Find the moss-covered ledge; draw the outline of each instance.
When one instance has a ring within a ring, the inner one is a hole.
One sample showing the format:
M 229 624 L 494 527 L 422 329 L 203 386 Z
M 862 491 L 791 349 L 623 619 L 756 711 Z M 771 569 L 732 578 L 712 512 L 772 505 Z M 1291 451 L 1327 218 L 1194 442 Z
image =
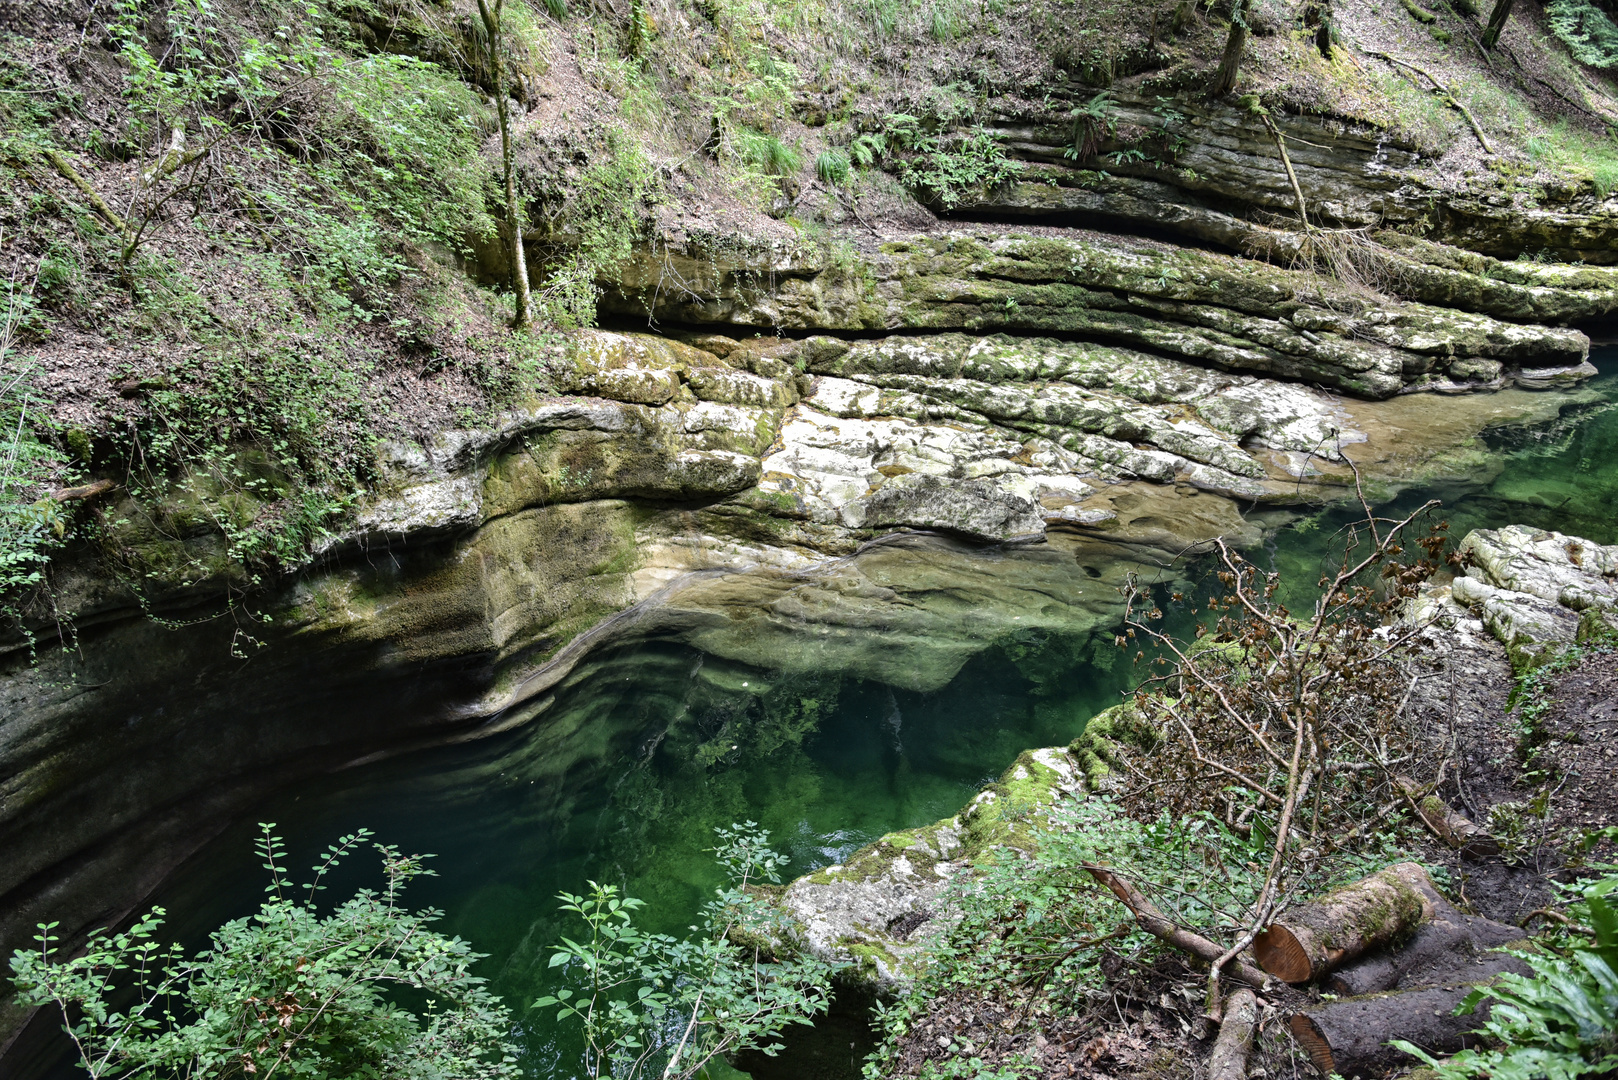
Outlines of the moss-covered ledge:
M 851 964 L 847 979 L 880 993 L 891 994 L 903 987 L 925 963 L 928 944 L 951 923 L 949 889 L 1009 852 L 1031 851 L 1031 828 L 1061 801 L 1084 797 L 1085 787 L 1077 759 L 1066 747 L 1026 750 L 994 783 L 982 789 L 959 813 L 923 827 L 890 833 L 857 851 L 842 864 L 825 867 L 792 881 L 777 901 L 792 920 L 799 946 L 827 959 Z
M 1325 385 L 1375 399 L 1431 383 L 1486 387 L 1504 371 L 1561 372 L 1574 379 L 1590 374 L 1587 337 L 1573 328 L 1513 323 L 1456 308 L 1376 299 L 1311 272 L 1285 269 L 1256 260 L 1124 239 L 961 231 L 885 242 L 876 250 L 852 252 L 715 237 L 692 237 L 679 248 L 637 252 L 603 303 L 619 312 L 686 324 L 834 331 L 906 330 L 1050 333 L 1140 348 L 1227 370 L 1256 372 Z M 670 273 L 682 278 L 679 290 L 665 287 Z

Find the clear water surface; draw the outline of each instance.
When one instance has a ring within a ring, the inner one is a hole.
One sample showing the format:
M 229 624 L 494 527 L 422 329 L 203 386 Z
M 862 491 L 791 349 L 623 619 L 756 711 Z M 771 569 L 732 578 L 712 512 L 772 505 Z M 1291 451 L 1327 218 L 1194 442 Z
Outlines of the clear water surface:
M 687 646 L 654 642 L 605 653 L 561 690 L 556 707 L 530 726 L 482 742 L 437 749 L 309 782 L 266 801 L 252 819 L 276 822 L 300 866 L 337 835 L 364 826 L 409 851 L 433 852 L 437 876 L 411 886 L 412 905 L 444 908 L 443 928 L 490 954 L 482 969 L 518 1015 L 527 1075 L 543 1080 L 574 1077 L 578 1050 L 544 1013 L 525 1007 L 544 990 L 550 944 L 571 929 L 555 912 L 558 891 L 581 891 L 588 879 L 614 882 L 646 901 L 649 928 L 680 933 L 718 880 L 706 850 L 714 827 L 751 819 L 768 828 L 796 874 L 836 862 L 887 831 L 928 823 L 953 812 L 1026 748 L 1067 742 L 1128 686 L 1134 668 L 1118 658 L 1107 636 L 1030 635 L 1002 642 L 973 659 L 941 692 L 912 693 L 830 672 L 790 678 L 714 660 Z M 1497 431 L 1487 437 L 1506 465 L 1493 481 L 1408 491 L 1389 510 L 1441 497 L 1456 539 L 1472 528 L 1517 522 L 1575 533 L 1604 544 L 1618 542 L 1618 349 L 1599 350 L 1601 405 L 1570 407 L 1554 424 Z M 194 941 L 223 919 L 250 912 L 262 894 L 262 874 L 251 852 L 253 823 L 244 820 L 178 874 L 161 896 L 177 932 Z M 755 1067 L 755 1077 L 854 1077 L 867 1041 L 857 1017 L 847 1013 L 795 1042 L 790 1063 Z M 1299 581 L 1312 581 L 1336 529 L 1354 515 L 1334 509 L 1284 526 L 1257 556 Z M 552 753 L 556 738 L 599 730 L 598 752 L 559 768 Z M 375 863 L 365 857 L 327 895 L 376 881 Z

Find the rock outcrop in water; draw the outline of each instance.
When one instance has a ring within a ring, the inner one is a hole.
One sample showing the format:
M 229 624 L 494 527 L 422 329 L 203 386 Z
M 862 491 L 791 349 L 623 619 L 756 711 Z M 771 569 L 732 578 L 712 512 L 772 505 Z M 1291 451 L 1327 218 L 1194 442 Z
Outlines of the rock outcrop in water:
M 533 401 L 493 426 L 385 448 L 378 488 L 317 567 L 243 608 L 194 568 L 211 565 L 212 533 L 155 537 L 144 599 L 191 597 L 184 624 L 168 630 L 141 617 L 140 599 L 69 563 L 58 576 L 62 606 L 76 614 L 88 661 L 48 651 L 33 665 L 17 653 L 5 688 L 8 777 L 0 840 L 11 854 L 0 874 L 6 941 L 21 942 L 42 917 L 107 918 L 106 896 L 133 896 L 259 793 L 293 777 L 447 739 L 475 738 L 542 715 L 552 687 L 597 643 L 641 635 L 670 637 L 765 667 L 827 666 L 916 689 L 936 688 L 999 635 L 1038 626 L 1078 633 L 1114 620 L 1125 573 L 1158 569 L 1211 535 L 1255 535 L 1237 505 L 1294 503 L 1342 490 L 1350 456 L 1381 489 L 1486 468 L 1489 456 L 1470 444 L 1486 426 L 1547 420 L 1578 393 L 1412 394 L 1377 402 L 1114 346 L 1037 337 L 951 333 L 866 339 L 733 337 L 696 331 L 673 337 L 591 331 L 575 337 L 568 356 L 578 397 Z M 287 725 L 286 715 L 324 715 L 321 725 Z
M 926 961 L 929 945 L 951 922 L 950 893 L 997 859 L 1022 857 L 1034 819 L 1062 801 L 1113 789 L 1118 743 L 1151 738 L 1151 732 L 1138 730 L 1137 712 L 1127 702 L 1098 713 L 1070 746 L 1030 750 L 956 814 L 925 827 L 888 834 L 842 861 L 797 878 L 786 887 L 778 903 L 796 924 L 796 944 L 826 959 L 851 964 L 848 977 L 882 994 L 901 990 Z M 1429 585 L 1413 607 L 1412 617 L 1428 622 L 1441 665 L 1487 678 L 1500 676 L 1489 665 L 1495 655 L 1524 671 L 1585 639 L 1606 639 L 1618 632 L 1618 549 L 1551 531 L 1512 526 L 1469 533 L 1459 545 L 1465 571 L 1451 581 Z
M 145 240 L 163 274 L 136 289 L 128 265 L 66 259 L 57 242 L 91 218 L 171 177 L 124 128 L 128 97 L 103 9 L 54 6 L 27 15 L 42 44 L 33 56 L 73 101 L 28 130 L 57 155 L 17 165 L 16 188 L 42 192 L 41 296 L 53 315 L 38 336 L 76 468 L 126 476 L 140 457 L 105 433 L 153 422 L 150 397 L 257 379 L 258 371 L 207 365 L 298 322 L 285 354 L 309 363 L 332 326 L 355 339 L 329 370 L 341 394 L 270 405 L 428 403 L 398 424 L 307 567 L 258 579 L 239 556 L 240 532 L 326 495 L 277 470 L 286 445 L 229 446 L 229 467 L 258 472 L 256 495 L 165 463 L 146 491 L 105 494 L 97 529 L 50 566 L 51 595 L 4 644 L 0 706 L 0 954 L 49 918 L 76 929 L 115 919 L 258 795 L 294 778 L 534 721 L 598 644 L 659 636 L 781 670 L 832 668 L 914 689 L 935 689 L 1001 636 L 1033 628 L 1079 633 L 1111 625 L 1129 572 L 1173 575 L 1174 560 L 1214 535 L 1256 541 L 1272 514 L 1344 493 L 1355 463 L 1375 496 L 1424 481 L 1486 482 L 1498 464 L 1479 437 L 1490 428 L 1537 424 L 1590 399 L 1587 322 L 1618 313 L 1618 216 L 1595 177 L 1538 176 L 1519 153 L 1485 168 L 1416 137 L 1384 108 L 1393 93 L 1271 26 L 1254 79 L 1277 134 L 1240 100 L 1204 101 L 1199 71 L 1218 35 L 1200 19 L 1163 33 L 1142 5 L 1082 5 L 1074 26 L 981 26 L 980 42 L 927 30 L 832 56 L 830 40 L 769 41 L 780 28 L 677 5 L 650 39 L 601 6 L 560 19 L 522 48 L 517 130 L 536 283 L 574 258 L 597 222 L 580 213 L 582 178 L 640 177 L 588 213 L 624 218 L 597 246 L 630 255 L 591 265 L 612 330 L 577 330 L 549 344 L 549 373 L 471 421 L 466 371 L 514 356 L 469 280 L 505 285 L 509 232 L 446 239 L 412 212 L 458 192 L 395 189 L 420 160 L 321 218 L 317 238 L 346 237 L 336 255 L 264 218 L 289 196 L 240 177 L 301 167 L 275 134 L 233 165 L 188 157 L 230 183 L 164 193 Z M 1607 602 L 1602 592 L 1564 592 L 1555 540 L 1509 539 L 1473 541 L 1478 565 L 1546 566 L 1458 580 L 1450 594 L 1526 656 Z M 351 31 L 340 70 L 403 53 L 447 66 L 411 70 L 470 111 L 490 92 L 456 8 L 333 13 Z M 992 804 L 1067 792 L 1088 758 L 1043 750 L 1021 761 L 974 813 L 909 841 L 904 862 L 925 882 L 1002 838 Z M 847 911 L 826 941 L 871 931 L 872 970 L 890 978 L 920 910 L 901 878 L 877 901 L 835 884 Z M 659 112 L 656 135 L 622 127 L 630 109 L 596 52 L 624 39 Z M 326 282 L 314 295 L 266 292 L 244 269 L 288 259 Z M 803 145 L 794 177 L 734 157 L 737 135 Z M 912 166 L 966 167 L 1005 159 L 998 181 L 900 187 Z M 233 10 L 210 33 L 269 41 L 272 30 Z M 1098 68 L 1073 43 L 1094 33 L 1131 46 Z M 1341 3 L 1344 34 L 1383 32 L 1381 13 Z M 444 175 L 491 177 L 474 139 Z M 889 156 L 848 174 L 857 136 Z M 600 749 L 561 731 L 557 760 Z M 393 147 L 384 137 L 363 160 L 384 175 Z M 369 287 L 346 260 L 359 249 L 374 261 Z M 221 396 L 213 418 L 265 405 Z M 186 401 L 161 415 L 195 437 Z M 384 383 L 419 392 L 343 399 Z M 949 141 L 971 130 L 983 161 Z M 394 227 L 410 242 L 365 246 Z M 812 171 L 817 148 L 844 167 Z M 1300 195 L 1313 228 L 1294 229 Z

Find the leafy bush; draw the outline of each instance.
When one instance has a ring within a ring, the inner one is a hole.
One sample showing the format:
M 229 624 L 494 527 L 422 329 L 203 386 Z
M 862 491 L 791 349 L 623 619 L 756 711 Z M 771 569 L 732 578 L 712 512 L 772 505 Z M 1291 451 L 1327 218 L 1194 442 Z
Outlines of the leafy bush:
M 63 535 L 67 519 L 55 501 L 41 492 L 40 483 L 60 462 L 55 451 L 39 439 L 34 425 L 40 418 L 40 402 L 28 385 L 26 369 L 19 371 L 4 362 L 4 348 L 0 347 L 0 435 L 0 611 L 8 611 L 21 594 L 43 582 L 43 568 Z
M 1607 68 L 1618 64 L 1618 27 L 1607 13 L 1590 0 L 1551 0 L 1546 9 L 1547 19 L 1554 34 L 1567 45 L 1573 57 L 1581 63 L 1598 68 Z
M 1100 964 L 1108 949 L 1127 955 L 1161 947 L 1084 869 L 1087 864 L 1105 865 L 1130 880 L 1181 925 L 1230 931 L 1238 927 L 1263 884 L 1263 873 L 1251 867 L 1264 858 L 1263 843 L 1231 831 L 1210 814 L 1141 824 L 1103 795 L 1062 803 L 1028 821 L 1023 839 L 976 878 L 952 885 L 946 906 L 959 917 L 928 946 L 927 963 L 906 995 L 879 1012 L 885 1041 L 864 1068 L 867 1080 L 889 1077 L 900 1041 L 926 1013 L 932 1001 L 958 992 L 1003 994 L 1020 1003 L 1019 1015 L 1036 1023 L 1055 1015 L 1070 1015 L 1075 1004 L 1106 982 Z M 931 1076 L 954 1076 L 947 1058 Z
M 953 209 L 970 192 L 992 190 L 1021 173 L 1022 164 L 1007 158 L 998 139 L 980 126 L 969 131 L 934 134 L 917 117 L 906 114 L 892 114 L 886 120 L 886 146 L 907 152 L 895 161 L 899 178 L 925 201 L 935 202 L 945 209 Z
M 620 895 L 617 887 L 591 883 L 589 895 L 561 894 L 562 909 L 580 916 L 589 932 L 583 941 L 564 939 L 549 961 L 552 968 L 563 967 L 576 984 L 536 1000 L 535 1008 L 556 1007 L 558 1020 L 579 1023 L 586 1041 L 585 1072 L 592 1078 L 689 1080 L 719 1056 L 755 1049 L 771 1056 L 781 1048 L 773 1039 L 790 1024 L 805 1024 L 828 1007 L 833 967 L 806 955 L 772 955 L 787 942 L 785 916 L 758 895 L 758 884 L 778 882 L 783 858 L 768 848 L 768 833 L 748 822 L 715 830 L 720 841 L 714 851 L 731 879 L 702 910 L 696 936 L 682 941 L 665 935 L 643 933 L 633 925 L 633 914 L 644 905 L 638 900 Z
M 1394 1045 L 1436 1067 L 1438 1080 L 1469 1080 L 1480 1076 L 1496 1080 L 1571 1080 L 1577 1076 L 1618 1076 L 1618 914 L 1609 898 L 1618 888 L 1618 867 L 1605 865 L 1606 877 L 1581 887 L 1568 915 L 1585 921 L 1590 938 L 1566 950 L 1566 954 L 1517 952 L 1535 972 L 1532 977 L 1506 973 L 1493 984 L 1473 990 L 1457 1009 L 1457 1014 L 1472 1012 L 1483 1002 L 1493 1002 L 1489 1018 L 1479 1030 L 1499 1045 L 1488 1049 L 1468 1049 L 1442 1063 L 1403 1040 Z
M 66 1029 L 91 1077 L 212 1076 L 429 1076 L 446 1080 L 509 1080 L 518 1076 L 508 1012 L 469 969 L 481 957 L 464 942 L 427 929 L 440 912 L 410 912 L 400 906 L 402 890 L 414 878 L 429 874 L 419 857 L 379 844 L 386 884 L 380 892 L 364 888 L 324 917 L 314 906 L 327 875 L 372 835 L 366 829 L 339 839 L 315 865 L 311 884 L 293 886 L 281 843 L 265 824 L 258 849 L 271 876 L 270 895 L 254 917 L 230 921 L 213 933 L 210 948 L 188 959 L 178 945 L 162 946 L 155 940 L 164 912 L 155 908 L 126 932 L 93 934 L 84 955 L 65 959 L 49 924 L 40 926 L 38 950 L 19 950 L 10 960 L 21 1004 L 58 1007 L 68 1021 Z M 418 1015 L 393 995 L 399 992 L 428 1001 Z
M 42 492 L 41 484 L 61 462 L 55 451 L 39 439 L 35 426 L 42 420 L 42 403 L 31 388 L 31 368 L 20 363 L 13 350 L 19 332 L 33 306 L 35 282 L 22 283 L 14 275 L 6 280 L 0 310 L 0 612 L 11 612 L 20 594 L 42 582 L 44 565 L 62 537 L 66 520 L 57 503 Z
M 570 329 L 594 324 L 599 279 L 614 279 L 618 267 L 631 256 L 634 242 L 643 229 L 644 209 L 661 198 L 661 186 L 654 167 L 634 137 L 620 128 L 608 130 L 602 154 L 581 172 L 571 194 L 555 218 L 574 239 L 565 250 L 565 255 L 535 292 L 539 322 Z
M 858 135 L 849 146 L 849 153 L 852 163 L 863 169 L 871 168 L 888 149 L 886 136 L 880 132 L 869 132 Z

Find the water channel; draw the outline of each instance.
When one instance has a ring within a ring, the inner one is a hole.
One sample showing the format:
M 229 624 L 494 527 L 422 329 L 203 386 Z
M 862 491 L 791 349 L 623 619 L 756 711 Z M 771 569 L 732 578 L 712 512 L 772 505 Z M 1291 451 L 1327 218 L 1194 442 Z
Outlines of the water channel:
M 275 822 L 300 866 L 336 836 L 362 826 L 408 851 L 433 852 L 437 875 L 411 886 L 412 905 L 443 908 L 442 927 L 489 953 L 482 970 L 518 1016 L 526 1075 L 544 1080 L 574 1077 L 578 1048 L 529 1002 L 545 990 L 550 945 L 571 928 L 555 910 L 558 891 L 581 891 L 588 879 L 613 882 L 646 901 L 648 928 L 680 933 L 719 878 L 707 852 L 714 827 L 751 819 L 768 828 L 796 875 L 837 861 L 886 832 L 928 823 L 955 811 L 1026 748 L 1064 743 L 1098 710 L 1117 700 L 1135 674 L 1104 633 L 1038 631 L 1004 637 L 968 661 L 942 690 L 903 690 L 832 669 L 784 674 L 723 660 L 676 641 L 643 641 L 600 652 L 557 689 L 557 702 L 539 721 L 496 737 L 321 777 L 272 797 L 180 871 L 158 897 L 171 913 L 171 930 L 194 942 L 221 921 L 251 911 L 262 894 L 262 875 L 251 849 L 256 821 Z M 1439 497 L 1456 539 L 1471 529 L 1515 523 L 1558 529 L 1607 544 L 1618 540 L 1618 348 L 1597 349 L 1599 401 L 1568 407 L 1554 423 L 1485 434 L 1500 468 L 1474 478 L 1404 492 L 1392 509 Z M 1299 582 L 1312 582 L 1337 527 L 1353 515 L 1336 508 L 1308 516 L 1269 514 L 1265 548 L 1253 554 Z M 858 1022 L 844 1017 L 801 1042 L 788 1069 L 755 1068 L 754 1077 L 855 1077 L 865 1041 Z M 328 896 L 377 881 L 373 859 L 356 859 Z M 76 1075 L 63 1059 L 47 1075 Z

